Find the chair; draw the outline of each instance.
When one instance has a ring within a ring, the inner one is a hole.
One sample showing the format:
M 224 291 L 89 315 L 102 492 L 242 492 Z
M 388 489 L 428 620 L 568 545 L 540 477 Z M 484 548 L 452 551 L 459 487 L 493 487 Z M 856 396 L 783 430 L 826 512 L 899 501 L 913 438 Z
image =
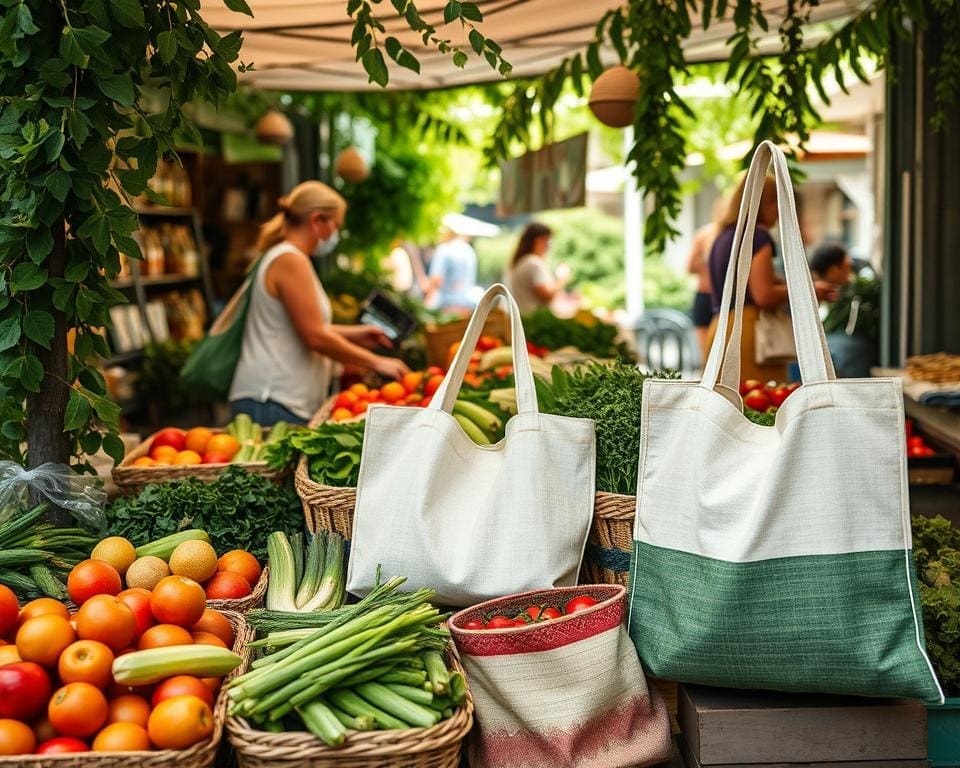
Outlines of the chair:
M 646 312 L 639 318 L 634 327 L 636 348 L 642 362 L 651 368 L 671 368 L 682 373 L 693 373 L 699 369 L 699 355 L 694 342 L 692 321 L 688 315 L 680 311 L 672 309 L 653 309 Z

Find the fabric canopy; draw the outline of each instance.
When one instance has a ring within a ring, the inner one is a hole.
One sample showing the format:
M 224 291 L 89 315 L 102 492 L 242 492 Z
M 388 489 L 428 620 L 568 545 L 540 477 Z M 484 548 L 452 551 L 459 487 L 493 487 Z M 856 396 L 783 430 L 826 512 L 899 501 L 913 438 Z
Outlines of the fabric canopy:
M 264 89 L 311 91 L 354 91 L 380 88 L 368 83 L 366 74 L 355 58 L 350 41 L 354 22 L 347 16 L 345 0 L 249 0 L 254 18 L 229 11 L 220 0 L 204 0 L 204 18 L 222 33 L 238 30 L 245 32 L 241 61 L 254 64 L 255 70 L 241 75 L 242 82 Z M 569 55 L 585 48 L 593 37 L 595 25 L 605 11 L 621 4 L 608 0 L 478 0 L 484 19 L 479 29 L 503 47 L 505 57 L 513 66 L 513 76 L 521 78 L 543 74 Z M 390 89 L 436 89 L 502 79 L 481 59 L 473 55 L 460 23 L 444 26 L 441 15 L 446 0 L 420 0 L 417 5 L 425 19 L 438 28 L 438 34 L 472 54 L 465 69 L 455 68 L 450 55 L 440 55 L 430 48 L 399 19 L 391 3 L 385 0 L 374 7 L 389 35 L 394 35 L 417 56 L 422 66 L 420 75 L 390 63 Z M 733 28 L 727 21 L 704 32 L 698 23 L 687 43 L 687 56 L 692 61 L 726 60 L 725 42 Z M 860 4 L 854 0 L 824 0 L 812 12 L 811 23 L 835 19 L 855 11 Z M 778 49 L 777 27 L 786 4 L 783 0 L 762 0 L 772 31 L 761 43 L 761 51 Z M 603 57 L 606 63 L 616 63 L 615 53 L 606 50 Z

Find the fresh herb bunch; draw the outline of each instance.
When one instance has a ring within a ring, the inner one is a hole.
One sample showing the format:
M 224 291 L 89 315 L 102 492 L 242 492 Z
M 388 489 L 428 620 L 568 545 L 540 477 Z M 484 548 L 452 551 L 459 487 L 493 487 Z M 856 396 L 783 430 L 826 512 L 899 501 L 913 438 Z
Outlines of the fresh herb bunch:
M 266 540 L 262 532 L 276 530 L 292 534 L 302 529 L 303 521 L 301 506 L 290 484 L 279 485 L 264 477 L 237 467 L 229 467 L 215 482 L 206 483 L 194 478 L 180 481 L 147 485 L 137 496 L 117 499 L 107 510 L 108 526 L 112 535 L 120 535 L 139 545 L 188 528 L 198 528 L 206 531 L 221 550 L 243 549 L 249 551 L 260 560 L 266 559 Z
M 747 419 L 761 426 L 765 426 L 770 427 L 774 426 L 775 420 L 776 412 L 772 413 L 768 411 L 758 411 L 744 406 L 743 413 Z
M 916 515 L 913 519 L 913 550 L 918 572 L 918 578 L 927 649 L 947 697 L 960 695 L 960 530 L 943 517 L 929 518 Z
M 355 422 L 335 423 L 324 423 L 315 428 L 294 430 L 284 439 L 267 447 L 266 459 L 269 466 L 278 469 L 289 467 L 303 455 L 307 456 L 310 478 L 319 484 L 346 487 L 357 486 L 363 439 L 365 420 Z
M 586 353 L 604 358 L 630 358 L 630 352 L 625 345 L 615 341 L 618 331 L 616 326 L 597 321 L 589 325 L 578 320 L 557 318 L 549 309 L 541 308 L 523 317 L 524 330 L 528 340 L 537 345 L 553 350 L 568 346 L 572 346 Z
M 550 383 L 536 378 L 538 400 L 541 411 L 568 416 L 593 419 L 596 423 L 596 486 L 599 491 L 631 495 L 636 493 L 641 425 L 642 384 L 647 378 L 678 379 L 680 374 L 671 370 L 645 372 L 628 362 L 618 360 L 610 365 L 592 363 L 569 372 L 554 365 Z

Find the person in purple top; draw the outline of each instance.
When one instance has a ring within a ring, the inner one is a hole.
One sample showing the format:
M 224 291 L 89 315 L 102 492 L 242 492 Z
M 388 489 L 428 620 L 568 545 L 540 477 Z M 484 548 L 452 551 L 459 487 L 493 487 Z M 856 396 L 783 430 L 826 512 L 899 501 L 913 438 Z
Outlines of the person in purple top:
M 756 324 L 760 309 L 773 309 L 788 305 L 788 294 L 786 285 L 775 272 L 774 265 L 775 244 L 769 230 L 777 223 L 778 215 L 775 178 L 768 176 L 764 181 L 753 240 L 753 258 L 751 264 L 745 302 L 741 348 L 741 381 L 752 379 L 762 382 L 773 381 L 781 382 L 787 379 L 787 365 L 758 365 L 755 361 Z M 711 281 L 713 318 L 708 335 L 710 345 L 716 332 L 725 278 L 731 254 L 739 211 L 746 179 L 744 175 L 735 191 L 730 197 L 725 211 L 719 222 L 720 231 L 712 245 L 708 261 Z M 814 283 L 818 299 L 829 300 L 835 293 L 834 286 L 819 280 Z

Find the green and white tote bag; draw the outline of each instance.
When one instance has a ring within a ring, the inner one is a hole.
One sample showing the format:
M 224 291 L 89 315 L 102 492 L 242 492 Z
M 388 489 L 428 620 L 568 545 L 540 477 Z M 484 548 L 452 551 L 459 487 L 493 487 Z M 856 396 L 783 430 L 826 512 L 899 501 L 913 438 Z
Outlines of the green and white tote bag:
M 799 233 L 792 187 L 784 154 L 767 141 L 756 150 L 749 172 L 725 283 L 718 330 L 701 381 L 645 381 L 628 626 L 645 667 L 656 677 L 715 686 L 877 696 L 906 696 L 939 703 L 943 696 L 926 652 L 912 555 L 901 383 L 889 378 L 836 380 L 817 312 L 816 298 Z M 772 158 L 775 169 L 783 252 L 802 383 L 778 411 L 774 427 L 762 427 L 745 419 L 738 390 L 742 315 L 762 183 Z M 736 278 L 736 302 L 730 343 L 724 344 Z

